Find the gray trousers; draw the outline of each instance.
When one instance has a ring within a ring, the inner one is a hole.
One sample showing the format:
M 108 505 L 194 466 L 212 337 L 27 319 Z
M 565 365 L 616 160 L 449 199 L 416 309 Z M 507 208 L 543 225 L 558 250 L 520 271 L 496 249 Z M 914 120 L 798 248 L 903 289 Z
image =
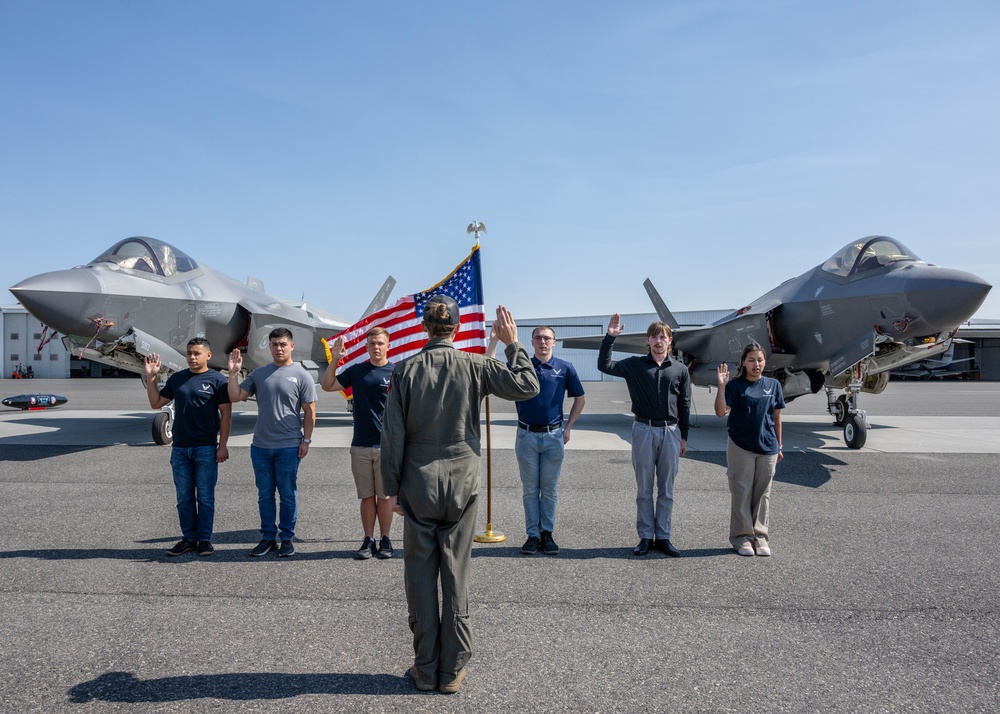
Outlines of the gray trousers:
M 473 491 L 478 489 L 479 461 L 477 454 L 466 458 L 440 459 L 419 468 L 419 473 L 407 472 L 401 482 L 400 497 L 405 512 L 404 531 L 404 581 L 415 656 L 414 663 L 425 682 L 451 681 L 472 657 L 472 641 L 469 614 L 468 580 L 479 497 Z M 439 602 L 438 582 L 442 591 Z
M 730 543 L 736 550 L 748 543 L 753 546 L 768 546 L 769 495 L 777 462 L 777 454 L 767 455 L 745 450 L 735 444 L 731 439 L 727 439 L 727 474 L 731 497 Z
M 637 493 L 636 497 L 637 515 L 636 525 L 639 538 L 666 540 L 670 538 L 674 492 L 674 483 L 679 468 L 681 432 L 677 426 L 656 427 L 633 421 L 632 436 L 632 461 L 637 483 Z M 656 491 L 655 508 L 653 498 L 654 486 Z

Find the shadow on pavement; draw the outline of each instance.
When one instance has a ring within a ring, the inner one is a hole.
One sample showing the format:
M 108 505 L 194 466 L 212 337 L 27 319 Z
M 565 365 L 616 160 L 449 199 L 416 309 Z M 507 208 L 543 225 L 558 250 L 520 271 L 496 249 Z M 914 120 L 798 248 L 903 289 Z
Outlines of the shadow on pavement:
M 77 685 L 68 690 L 69 702 L 84 703 L 95 701 L 126 703 L 155 702 L 172 702 L 205 698 L 247 701 L 290 698 L 308 694 L 351 694 L 384 695 L 419 694 L 407 677 L 388 674 L 328 673 L 301 674 L 287 673 L 241 673 L 206 675 L 189 675 L 142 680 L 129 672 L 108 672 L 94 679 Z

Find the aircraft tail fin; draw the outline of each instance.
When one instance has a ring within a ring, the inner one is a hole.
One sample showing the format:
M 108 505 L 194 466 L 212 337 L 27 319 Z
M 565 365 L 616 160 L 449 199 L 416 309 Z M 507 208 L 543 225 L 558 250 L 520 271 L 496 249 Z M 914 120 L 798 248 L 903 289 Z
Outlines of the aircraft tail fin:
M 251 276 L 247 276 L 247 285 L 261 293 L 266 293 L 263 281 L 260 280 Z
M 654 286 L 648 277 L 643 284 L 659 318 L 673 330 L 675 331 L 679 329 L 679 325 Z
M 395 279 L 390 274 L 378 292 L 364 312 L 360 319 L 366 317 L 383 308 L 396 283 Z

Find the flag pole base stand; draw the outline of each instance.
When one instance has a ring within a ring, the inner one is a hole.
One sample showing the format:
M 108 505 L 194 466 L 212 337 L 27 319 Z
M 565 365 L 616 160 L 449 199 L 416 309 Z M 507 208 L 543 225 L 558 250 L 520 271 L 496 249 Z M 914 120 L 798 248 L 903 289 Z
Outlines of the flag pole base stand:
M 482 543 L 498 543 L 506 541 L 507 537 L 501 532 L 493 530 L 492 523 L 488 523 L 485 532 L 477 533 L 474 537 L 474 541 Z

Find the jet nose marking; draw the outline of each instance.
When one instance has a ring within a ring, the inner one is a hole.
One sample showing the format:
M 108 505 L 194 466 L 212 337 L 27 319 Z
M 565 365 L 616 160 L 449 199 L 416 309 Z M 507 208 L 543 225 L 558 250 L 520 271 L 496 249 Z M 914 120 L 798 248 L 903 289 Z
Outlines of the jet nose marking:
M 41 274 L 23 280 L 9 290 L 30 313 L 45 324 L 65 334 L 82 334 L 93 331 L 93 326 L 87 315 L 91 313 L 94 300 L 102 295 L 104 287 L 99 278 L 88 269 L 72 269 Z

